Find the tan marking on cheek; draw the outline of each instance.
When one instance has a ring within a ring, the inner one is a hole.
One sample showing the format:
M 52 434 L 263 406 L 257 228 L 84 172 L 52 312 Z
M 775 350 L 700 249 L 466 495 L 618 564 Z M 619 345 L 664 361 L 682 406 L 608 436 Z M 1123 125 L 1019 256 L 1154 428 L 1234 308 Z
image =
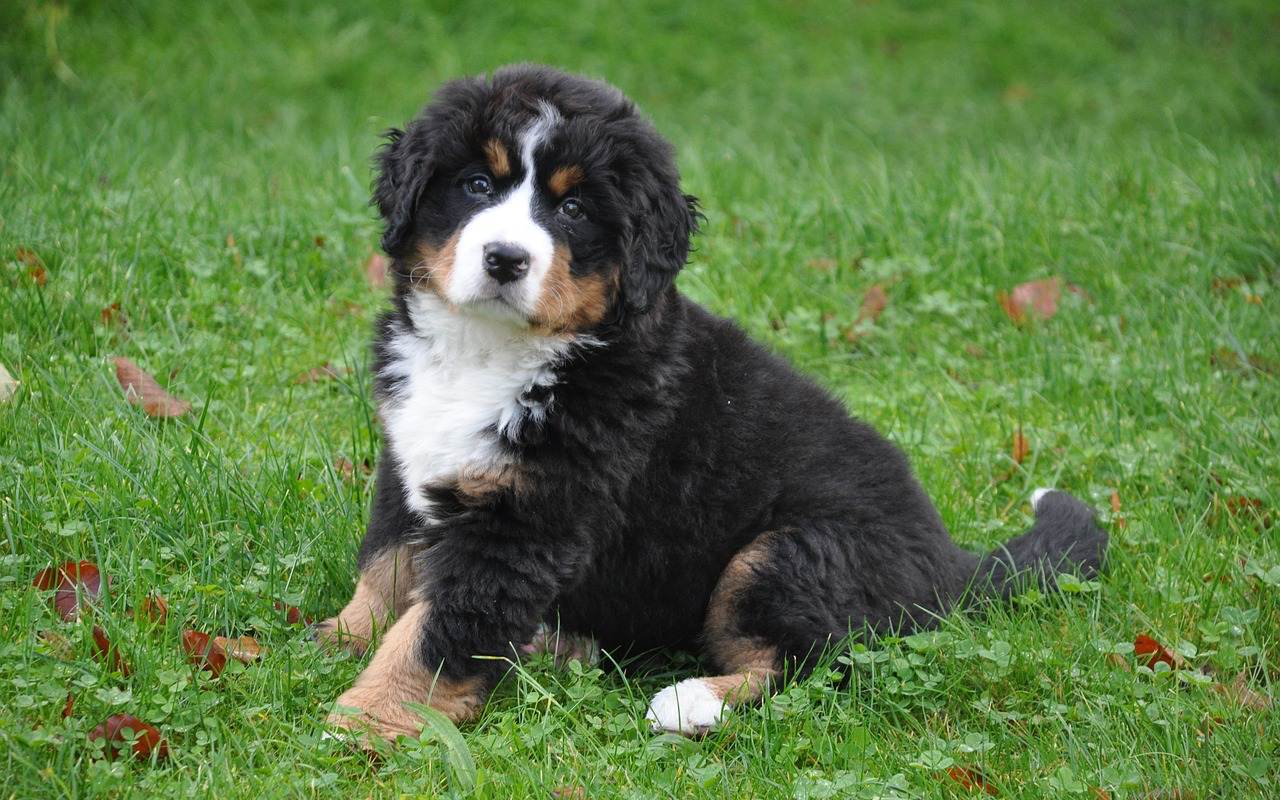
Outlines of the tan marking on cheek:
M 499 140 L 495 138 L 487 141 L 483 147 L 486 159 L 494 178 L 504 178 L 510 175 L 511 170 L 509 156 L 506 146 Z
M 419 646 L 429 611 L 429 603 L 419 601 L 411 606 L 390 629 L 367 667 L 352 686 L 336 700 L 337 707 L 360 709 L 354 715 L 337 708 L 329 717 L 329 724 L 373 737 L 392 739 L 399 735 L 418 736 L 423 724 L 423 719 L 404 704 L 411 703 L 428 705 L 444 714 L 453 722 L 465 722 L 476 717 L 483 703 L 485 691 L 481 678 L 453 681 L 441 677 L 422 663 Z
M 531 318 L 534 328 L 540 332 L 553 334 L 579 331 L 592 327 L 604 319 L 617 288 L 617 270 L 612 271 L 608 276 L 597 273 L 575 277 L 570 270 L 571 254 L 567 246 L 556 244 L 551 265 L 543 280 L 539 298 Z
M 392 615 L 403 613 L 410 605 L 410 592 L 414 584 L 413 551 L 409 546 L 400 546 L 389 550 L 370 561 L 362 571 L 351 599 L 338 615 L 316 625 L 316 638 L 322 645 L 347 649 L 361 655 Z
M 464 468 L 458 478 L 456 488 L 464 503 L 480 504 L 497 492 L 508 490 L 520 493 L 526 489 L 527 476 L 518 465 L 509 464 L 493 468 Z
M 552 174 L 548 181 L 548 187 L 555 196 L 561 196 L 584 181 L 585 176 L 581 167 L 574 165 L 558 167 Z
M 447 288 L 453 272 L 457 246 L 462 232 L 457 230 L 441 247 L 436 247 L 426 242 L 419 243 L 417 250 L 418 259 L 409 270 L 409 281 L 412 288 L 430 290 L 442 299 L 447 301 Z

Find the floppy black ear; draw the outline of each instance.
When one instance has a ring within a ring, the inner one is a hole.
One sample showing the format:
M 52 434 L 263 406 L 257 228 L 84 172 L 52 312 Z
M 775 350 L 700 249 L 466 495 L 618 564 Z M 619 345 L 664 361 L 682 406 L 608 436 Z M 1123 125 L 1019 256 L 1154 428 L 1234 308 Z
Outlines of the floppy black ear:
M 621 288 L 628 310 L 634 313 L 643 313 L 649 310 L 662 292 L 670 286 L 687 260 L 691 237 L 697 232 L 700 216 L 697 198 L 681 193 L 676 179 L 663 180 L 639 203 L 624 245 L 625 261 L 622 272 Z
M 394 258 L 404 255 L 410 243 L 417 204 L 433 170 L 433 160 L 428 147 L 411 127 L 408 132 L 393 128 L 385 134 L 387 141 L 376 158 L 378 171 L 372 201 L 378 207 L 385 224 L 381 242 L 382 248 Z

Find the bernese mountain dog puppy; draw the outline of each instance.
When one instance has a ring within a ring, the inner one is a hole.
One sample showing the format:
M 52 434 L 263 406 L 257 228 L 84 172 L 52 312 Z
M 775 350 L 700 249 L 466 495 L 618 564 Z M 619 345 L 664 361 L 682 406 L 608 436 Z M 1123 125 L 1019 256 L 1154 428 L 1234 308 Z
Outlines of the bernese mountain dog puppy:
M 1087 506 L 1060 490 L 1034 494 L 1035 523 L 1031 530 L 988 555 L 973 554 L 955 545 L 899 449 L 849 413 L 828 392 L 747 337 L 739 327 L 683 297 L 674 286 L 700 219 L 697 201 L 682 191 L 671 147 L 623 94 L 609 85 L 538 66 L 518 66 L 448 83 L 404 130 L 393 130 L 379 157 L 374 200 L 386 226 L 381 242 L 393 265 L 393 308 L 378 323 L 374 348 L 376 401 L 385 438 L 354 597 L 338 615 L 317 626 L 319 640 L 361 652 L 380 635 L 381 643 L 355 684 L 338 699 L 331 723 L 378 737 L 418 733 L 423 722 L 405 703 L 428 704 L 457 722 L 474 718 L 511 658 L 540 645 L 577 656 L 597 646 L 621 652 L 673 647 L 697 650 L 714 671 L 660 690 L 646 712 L 654 729 L 692 734 L 709 730 L 734 706 L 753 702 L 786 676 L 803 674 L 828 645 L 847 636 L 927 627 L 966 598 L 1008 594 L 1021 578 L 1052 587 L 1057 570 L 1097 573 L 1107 541 Z

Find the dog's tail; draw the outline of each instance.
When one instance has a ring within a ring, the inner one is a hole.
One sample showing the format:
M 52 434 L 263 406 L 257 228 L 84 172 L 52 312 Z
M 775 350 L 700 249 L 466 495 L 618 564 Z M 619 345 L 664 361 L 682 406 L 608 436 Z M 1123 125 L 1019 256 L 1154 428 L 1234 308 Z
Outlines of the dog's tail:
M 1068 493 L 1053 489 L 1036 489 L 1031 499 L 1036 521 L 1029 530 L 981 558 L 975 580 L 979 595 L 1007 598 L 1020 588 L 1034 584 L 1046 589 L 1055 588 L 1057 573 L 1068 572 L 1087 578 L 1095 577 L 1102 567 L 1108 540 L 1107 534 L 1098 527 L 1093 509 Z

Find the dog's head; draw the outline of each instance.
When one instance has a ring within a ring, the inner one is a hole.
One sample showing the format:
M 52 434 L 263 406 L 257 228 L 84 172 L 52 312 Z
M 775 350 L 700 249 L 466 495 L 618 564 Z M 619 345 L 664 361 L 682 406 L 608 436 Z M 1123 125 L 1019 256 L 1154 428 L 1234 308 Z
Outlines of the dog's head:
M 393 130 L 380 156 L 374 199 L 385 222 L 382 246 L 394 259 L 398 292 L 432 293 L 459 313 L 505 318 L 546 334 L 587 331 L 616 319 L 649 311 L 684 265 L 698 218 L 695 199 L 682 193 L 671 147 L 619 91 L 609 85 L 541 67 L 519 66 L 502 69 L 489 78 L 464 78 L 444 85 L 423 112 L 402 131 Z

